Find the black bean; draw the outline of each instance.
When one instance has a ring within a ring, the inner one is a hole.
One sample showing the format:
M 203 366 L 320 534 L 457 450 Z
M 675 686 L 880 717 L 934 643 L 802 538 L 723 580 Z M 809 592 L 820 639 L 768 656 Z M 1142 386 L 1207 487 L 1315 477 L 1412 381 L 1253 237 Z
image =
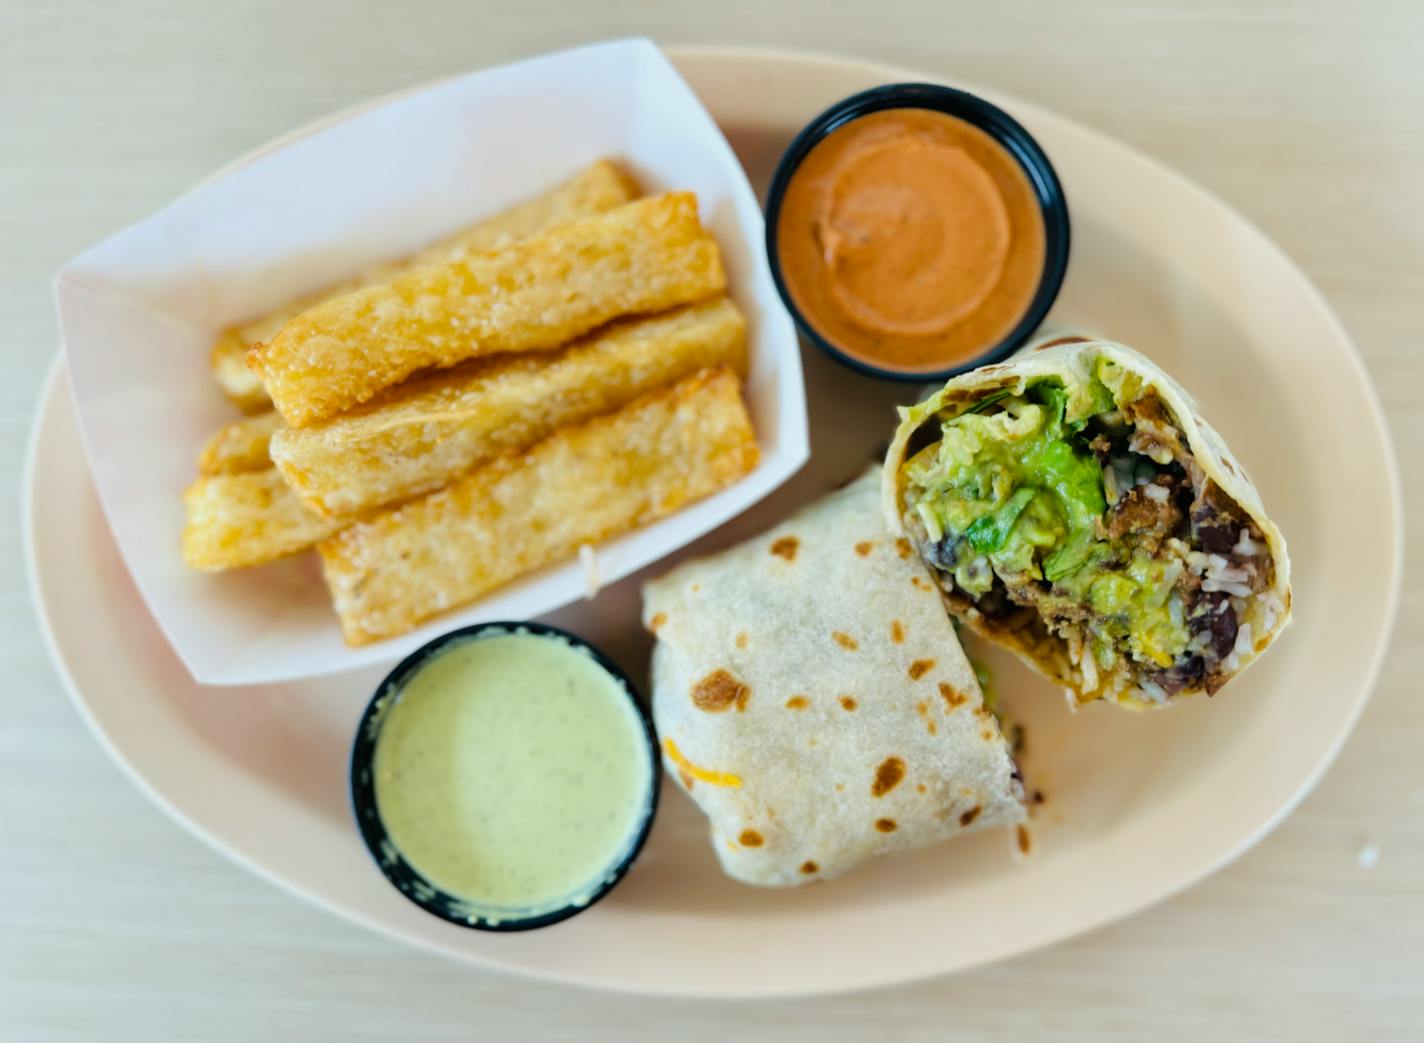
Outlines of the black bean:
M 1218 659 L 1223 659 L 1230 655 L 1235 646 L 1238 629 L 1238 623 L 1234 608 L 1228 603 L 1218 611 L 1213 611 L 1210 616 L 1210 624 L 1212 639 L 1212 647 Z
M 1229 554 L 1237 543 L 1237 534 L 1235 525 L 1229 518 L 1221 515 L 1208 505 L 1203 505 L 1192 511 L 1191 519 L 1193 539 L 1202 550 L 1208 553 Z

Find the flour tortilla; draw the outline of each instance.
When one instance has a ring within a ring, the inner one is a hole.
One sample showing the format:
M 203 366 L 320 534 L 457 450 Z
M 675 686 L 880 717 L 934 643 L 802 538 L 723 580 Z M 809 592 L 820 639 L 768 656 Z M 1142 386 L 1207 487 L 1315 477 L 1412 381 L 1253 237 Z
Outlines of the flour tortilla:
M 886 534 L 880 513 L 878 468 L 760 536 L 721 554 L 685 564 L 644 587 L 644 624 L 658 636 L 653 658 L 653 708 L 666 768 L 710 819 L 712 845 L 727 874 L 750 884 L 788 886 L 838 875 L 875 856 L 925 846 L 969 830 L 1023 820 L 1022 786 L 998 721 L 988 708 L 928 572 L 905 543 Z
M 888 451 L 883 475 L 882 506 L 890 530 L 917 543 L 915 525 L 905 519 L 901 465 L 921 443 L 912 439 L 925 426 L 968 411 L 987 396 L 1004 390 L 1017 395 L 1043 377 L 1058 378 L 1071 395 L 1086 393 L 1099 358 L 1108 358 L 1136 376 L 1146 391 L 1156 392 L 1205 480 L 1213 484 L 1261 531 L 1268 582 L 1263 590 L 1249 597 L 1238 623 L 1251 625 L 1252 643 L 1238 651 L 1230 677 L 1237 676 L 1259 657 L 1288 624 L 1291 613 L 1290 561 L 1283 535 L 1268 515 L 1252 481 L 1215 429 L 1202 417 L 1194 400 L 1176 381 L 1143 355 L 1121 344 L 1094 339 L 1073 329 L 1039 338 L 1043 347 L 1020 355 L 1006 363 L 984 367 L 950 380 L 941 390 L 915 406 L 902 410 L 902 421 Z M 972 630 L 1014 651 L 1023 661 L 1065 688 L 1077 703 L 1105 697 L 1134 708 L 1165 704 L 1127 681 L 1126 687 L 1110 688 L 1121 679 L 1085 675 L 1074 649 L 1041 628 L 1008 630 L 981 615 L 961 592 L 946 591 L 946 606 Z

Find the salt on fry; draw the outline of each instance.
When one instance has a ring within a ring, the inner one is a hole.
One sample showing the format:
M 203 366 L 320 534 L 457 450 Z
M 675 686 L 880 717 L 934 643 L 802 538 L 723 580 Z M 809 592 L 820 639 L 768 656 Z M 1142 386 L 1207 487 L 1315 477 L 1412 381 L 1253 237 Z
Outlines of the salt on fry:
M 579 545 L 601 541 L 657 519 L 733 483 L 754 468 L 759 455 L 736 375 L 727 366 L 702 372 L 633 401 L 616 412 L 563 429 L 526 451 L 499 456 L 438 492 L 356 523 L 318 544 L 325 575 L 348 644 L 359 645 L 403 633 L 427 619 L 467 603 L 523 574 L 576 555 Z
M 552 350 L 616 318 L 659 311 L 724 292 L 726 279 L 717 244 L 698 221 L 696 196 L 682 191 L 639 200 L 609 212 L 558 227 L 495 251 L 472 255 L 454 263 L 418 269 L 385 285 L 369 287 L 320 304 L 289 321 L 272 339 L 251 349 L 248 360 L 288 425 L 307 426 L 366 401 L 414 373 L 494 353 Z
M 325 516 L 351 515 L 428 492 L 501 452 L 527 448 L 566 425 L 612 411 L 641 394 L 711 366 L 725 364 L 746 375 L 746 321 L 733 303 L 723 297 L 643 319 L 617 323 L 557 352 L 479 360 L 401 385 L 373 402 L 305 428 L 282 428 L 271 440 L 271 458 L 309 508 Z

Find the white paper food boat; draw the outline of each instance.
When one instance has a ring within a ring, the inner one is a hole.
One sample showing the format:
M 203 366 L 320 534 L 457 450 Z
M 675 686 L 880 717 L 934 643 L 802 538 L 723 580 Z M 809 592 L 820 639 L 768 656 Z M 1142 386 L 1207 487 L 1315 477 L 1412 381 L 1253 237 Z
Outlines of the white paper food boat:
M 794 328 L 778 302 L 764 254 L 762 214 L 742 169 L 720 131 L 685 82 L 651 42 L 635 39 L 569 51 L 464 76 L 325 125 L 197 190 L 69 262 L 56 279 L 60 319 L 81 426 L 100 499 L 133 579 L 168 639 L 195 679 L 212 684 L 272 683 L 395 660 L 446 629 L 483 620 L 532 618 L 586 595 L 588 577 L 577 561 L 546 569 L 402 637 L 354 650 L 344 645 L 313 555 L 250 570 L 209 576 L 189 570 L 181 561 L 182 493 L 194 478 L 196 453 L 210 432 L 236 416 L 208 374 L 208 351 L 220 329 L 393 257 L 549 188 L 601 157 L 614 158 L 649 190 L 695 190 L 703 220 L 722 245 L 732 295 L 748 316 L 753 360 L 746 392 L 762 455 L 759 467 L 739 484 L 655 524 L 598 546 L 597 567 L 602 582 L 614 581 L 688 543 L 752 505 L 791 476 L 809 456 L 802 377 Z

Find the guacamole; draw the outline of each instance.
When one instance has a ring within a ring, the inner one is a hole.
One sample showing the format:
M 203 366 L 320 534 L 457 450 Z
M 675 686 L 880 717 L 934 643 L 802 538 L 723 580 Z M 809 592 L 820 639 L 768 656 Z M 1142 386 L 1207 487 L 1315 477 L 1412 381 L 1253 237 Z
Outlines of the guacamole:
M 1101 462 L 1118 407 L 1106 380 L 1118 385 L 1122 371 L 1115 367 L 1072 394 L 1052 378 L 1030 384 L 1023 395 L 1001 392 L 987 397 L 971 411 L 941 421 L 940 439 L 903 463 L 908 508 L 918 517 L 933 548 L 932 563 L 952 576 L 955 586 L 975 600 L 991 591 L 997 577 L 1011 589 L 1034 585 L 1053 616 L 1085 621 L 1094 657 L 1103 668 L 1111 668 L 1122 651 L 1143 662 L 1166 668 L 1185 652 L 1191 639 L 1177 586 L 1183 567 L 1180 556 L 1162 552 L 1162 542 L 1130 531 L 1112 537 L 1103 520 L 1122 483 L 1116 474 L 1106 476 Z M 1163 467 L 1141 456 L 1127 484 L 1150 484 Z M 1161 499 L 1169 490 L 1163 485 L 1152 498 Z

